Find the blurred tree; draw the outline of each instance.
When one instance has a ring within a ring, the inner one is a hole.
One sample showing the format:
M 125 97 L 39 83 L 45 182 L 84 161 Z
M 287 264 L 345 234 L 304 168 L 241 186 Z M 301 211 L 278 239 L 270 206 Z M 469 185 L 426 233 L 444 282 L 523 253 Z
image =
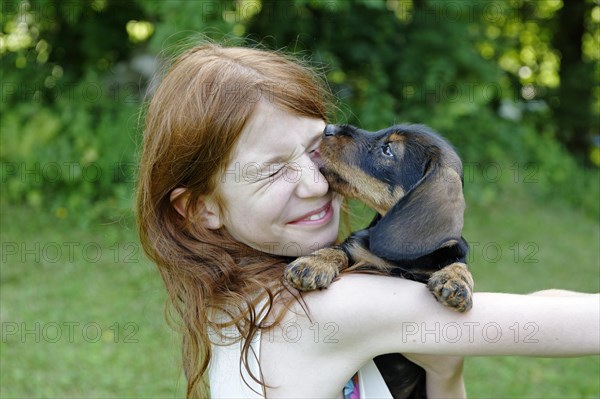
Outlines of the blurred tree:
M 438 14 L 447 12 L 444 1 L 420 1 L 414 5 L 410 2 L 393 2 L 352 0 L 343 2 L 312 2 L 298 1 L 293 5 L 289 2 L 264 2 L 261 11 L 249 25 L 248 32 L 254 37 L 274 48 L 287 46 L 294 51 L 310 49 L 315 61 L 328 65 L 330 82 L 359 110 L 365 106 L 364 102 L 381 102 L 377 97 L 389 97 L 383 110 L 378 106 L 369 107 L 378 110 L 375 114 L 388 110 L 397 116 L 397 111 L 409 108 L 414 103 L 434 105 L 447 100 L 442 94 L 446 85 L 468 78 L 492 78 L 494 67 L 485 61 L 469 46 L 464 44 L 472 41 L 473 36 L 467 30 L 474 17 L 462 3 L 453 3 L 453 16 Z M 376 96 L 363 97 L 367 90 L 373 92 L 378 88 Z M 273 16 L 295 16 L 294 20 L 285 17 L 273 18 Z M 359 117 L 371 120 L 366 112 Z M 456 46 L 459 41 L 464 46 Z
M 8 187 L 6 199 L 26 199 L 31 205 L 41 205 L 43 195 L 54 195 L 57 206 L 84 206 L 88 200 L 125 198 L 133 178 L 137 115 L 149 78 L 160 66 L 158 61 L 206 37 L 232 44 L 256 44 L 297 53 L 322 69 L 339 100 L 341 111 L 335 119 L 373 129 L 401 122 L 426 123 L 441 131 L 458 147 L 466 162 L 533 162 L 551 172 L 537 187 L 548 192 L 579 175 L 561 144 L 580 157 L 588 150 L 588 139 L 598 122 L 600 97 L 598 61 L 600 6 L 592 0 L 492 0 L 283 0 L 168 0 L 86 0 L 62 2 L 55 0 L 4 0 L 1 7 L 0 58 L 2 74 L 0 162 L 11 164 L 0 169 L 0 178 Z M 82 172 L 58 178 L 41 174 L 42 179 L 24 182 L 16 171 L 21 164 L 28 168 L 58 162 L 80 164 Z M 97 179 L 85 179 L 84 168 L 99 165 L 104 173 Z M 562 192 L 575 203 L 580 199 L 569 186 Z
M 131 62 L 138 48 L 127 29 L 128 23 L 142 19 L 144 14 L 136 2 L 89 0 L 62 2 L 46 0 L 3 1 L 2 8 L 2 32 L 0 36 L 0 62 L 2 66 L 2 93 L 0 113 L 0 126 L 2 137 L 0 177 L 3 185 L 3 200 L 24 201 L 35 208 L 43 206 L 53 209 L 65 209 L 87 215 L 82 222 L 115 209 L 121 211 L 130 205 L 135 145 L 131 120 L 135 122 L 145 79 L 133 72 Z M 63 218 L 68 214 L 62 210 L 56 214 Z
M 536 127 L 542 135 L 550 132 L 581 162 L 585 162 L 592 143 L 592 135 L 598 133 L 600 114 L 599 100 L 600 92 L 600 76 L 598 64 L 600 57 L 600 6 L 593 0 L 547 0 L 543 1 L 523 0 L 508 0 L 503 2 L 495 2 L 500 12 L 487 18 L 485 35 L 479 46 L 483 55 L 496 60 L 502 69 L 509 73 L 505 75 L 514 91 L 514 99 L 520 110 L 531 120 L 537 119 Z M 551 112 L 530 113 L 533 109 L 541 110 L 548 107 Z
M 593 5 L 590 1 L 582 0 L 570 0 L 564 2 L 556 18 L 556 28 L 553 43 L 560 56 L 560 85 L 558 89 L 558 96 L 559 100 L 553 108 L 558 127 L 558 138 L 565 143 L 568 149 L 580 159 L 585 159 L 591 145 L 593 111 L 592 106 L 592 92 L 594 84 L 598 84 L 598 77 L 593 76 L 594 68 L 592 63 L 585 60 L 583 49 L 583 39 L 587 29 L 585 25 L 586 17 L 591 14 Z
M 480 131 L 464 128 L 465 120 L 489 120 L 502 92 L 498 83 L 501 77 L 501 69 L 496 64 L 485 59 L 475 48 L 482 25 L 482 3 L 429 0 L 392 2 L 351 0 L 342 2 L 263 2 L 262 9 L 248 24 L 248 33 L 272 48 L 286 47 L 298 52 L 308 49 L 316 62 L 326 66 L 328 80 L 342 101 L 342 108 L 351 111 L 339 119 L 371 129 L 377 129 L 396 122 L 426 123 L 442 131 L 462 148 L 467 148 L 466 143 L 477 149 L 473 154 L 490 154 L 490 140 L 496 132 L 494 128 Z
M 22 97 L 27 93 L 35 95 L 39 103 L 52 103 L 59 96 L 64 94 L 61 89 L 74 85 L 92 71 L 102 74 L 111 73 L 118 62 L 131 59 L 134 47 L 130 41 L 125 27 L 128 21 L 139 19 L 143 14 L 141 8 L 133 1 L 83 0 L 74 2 L 59 2 L 52 0 L 29 0 L 21 1 L 3 2 L 2 9 L 3 41 L 1 62 L 3 69 L 3 81 L 19 86 L 22 90 L 4 92 L 3 102 L 13 102 L 13 95 L 21 96 L 20 100 L 30 101 L 35 99 Z

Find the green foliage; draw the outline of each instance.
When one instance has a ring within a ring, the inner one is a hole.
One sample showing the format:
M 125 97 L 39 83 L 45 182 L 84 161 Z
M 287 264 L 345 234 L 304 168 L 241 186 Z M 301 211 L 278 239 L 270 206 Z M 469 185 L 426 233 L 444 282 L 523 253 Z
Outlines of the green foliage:
M 499 179 L 475 178 L 465 186 L 476 194 L 474 200 L 489 204 L 502 192 L 509 191 L 533 170 L 536 179 L 525 187 L 538 199 L 559 198 L 594 216 L 600 215 L 596 202 L 599 194 L 598 169 L 583 169 L 563 147 L 570 133 L 559 127 L 574 114 L 562 116 L 557 110 L 560 58 L 554 46 L 553 32 L 563 2 L 500 1 L 490 2 L 423 0 L 392 2 L 370 0 L 318 1 L 309 0 L 277 1 L 230 0 L 194 2 L 139 0 L 128 2 L 105 0 L 57 3 L 51 0 L 9 1 L 2 9 L 3 32 L 0 38 L 0 61 L 2 65 L 2 88 L 0 172 L 4 203 L 24 201 L 33 207 L 49 206 L 61 216 L 83 212 L 91 218 L 112 217 L 129 209 L 135 170 L 135 145 L 138 140 L 138 109 L 151 74 L 135 68 L 135 63 L 145 56 L 166 56 L 205 37 L 233 44 L 255 44 L 293 52 L 322 69 L 339 101 L 335 121 L 356 124 L 372 131 L 394 123 L 426 123 L 453 142 L 473 176 L 484 176 L 495 163 L 502 170 Z M 584 51 L 588 62 L 595 60 L 589 42 L 594 40 L 600 9 L 588 2 Z M 578 113 L 590 108 L 568 99 Z
M 5 187 L 3 200 L 14 203 L 24 200 L 36 210 L 42 207 L 56 210 L 58 217 L 66 217 L 68 212 L 88 216 L 79 218 L 83 223 L 99 217 L 118 217 L 130 207 L 134 180 L 136 143 L 135 138 L 138 108 L 138 103 L 129 104 L 123 99 L 107 98 L 106 94 L 88 91 L 90 83 L 96 81 L 92 75 L 71 90 L 69 97 L 58 99 L 54 105 L 41 108 L 36 103 L 22 103 L 15 106 L 10 113 L 3 115 L 0 125 L 3 135 L 3 145 L 0 154 L 0 179 Z
M 25 2 L 12 2 L 3 7 L 4 39 L 2 49 L 2 103 L 0 126 L 2 133 L 0 180 L 5 204 L 24 201 L 35 209 L 51 208 L 59 219 L 78 214 L 81 224 L 100 218 L 118 218 L 131 207 L 137 117 L 144 80 L 137 75 L 131 76 L 131 69 L 126 64 L 133 55 L 125 25 L 128 19 L 140 14 L 135 3 L 96 1 L 65 3 L 43 0 Z

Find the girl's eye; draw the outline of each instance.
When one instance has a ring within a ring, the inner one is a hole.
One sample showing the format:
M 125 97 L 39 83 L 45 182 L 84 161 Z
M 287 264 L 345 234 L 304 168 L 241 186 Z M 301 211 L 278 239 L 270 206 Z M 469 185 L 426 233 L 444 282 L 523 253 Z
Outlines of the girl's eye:
M 384 155 L 388 157 L 393 157 L 394 155 L 391 147 L 389 143 L 385 143 L 381 148 L 383 155 Z
M 272 172 L 266 177 L 268 178 L 272 178 L 279 174 L 284 168 L 283 166 L 277 166 L 279 167 L 275 167 L 269 171 Z

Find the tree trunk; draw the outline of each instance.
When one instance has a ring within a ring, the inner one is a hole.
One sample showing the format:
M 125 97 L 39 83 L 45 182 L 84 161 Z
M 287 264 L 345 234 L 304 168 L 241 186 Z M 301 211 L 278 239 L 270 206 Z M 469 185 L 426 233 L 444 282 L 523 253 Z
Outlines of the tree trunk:
M 566 0 L 557 15 L 557 28 L 554 40 L 554 46 L 560 53 L 561 57 L 559 74 L 560 78 L 560 86 L 558 93 L 560 102 L 554 107 L 555 119 L 559 128 L 558 137 L 575 156 L 581 160 L 585 159 L 589 148 L 592 128 L 592 88 L 594 84 L 593 67 L 590 63 L 586 63 L 583 58 L 582 45 L 582 39 L 585 32 L 585 17 L 591 10 L 591 4 L 583 0 Z

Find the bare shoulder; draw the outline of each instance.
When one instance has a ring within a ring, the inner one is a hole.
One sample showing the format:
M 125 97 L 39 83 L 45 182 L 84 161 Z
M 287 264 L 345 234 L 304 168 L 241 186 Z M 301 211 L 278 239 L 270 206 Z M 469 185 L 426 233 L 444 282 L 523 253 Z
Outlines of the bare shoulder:
M 437 302 L 424 284 L 398 278 L 363 274 L 346 274 L 341 276 L 327 289 L 302 294 L 303 301 L 294 304 L 274 334 L 288 334 L 295 330 L 312 339 L 306 340 L 304 351 L 314 351 L 330 355 L 334 352 L 342 353 L 349 352 L 354 356 L 364 356 L 365 362 L 375 354 L 372 342 L 376 342 L 384 335 L 389 335 L 391 329 L 396 329 L 403 320 L 412 321 L 419 319 L 425 314 L 432 316 L 439 312 L 451 312 Z M 326 342 L 330 345 L 321 345 L 320 338 L 329 334 L 332 339 Z M 313 339 L 320 333 L 319 339 Z M 297 343 L 302 344 L 302 338 Z
M 410 318 L 410 313 L 421 310 L 405 302 L 427 297 L 435 307 L 440 307 L 423 284 L 395 278 L 368 275 L 344 274 L 327 289 L 302 294 L 303 301 L 295 302 L 280 324 L 261 336 L 260 360 L 265 382 L 272 387 L 268 392 L 270 397 L 297 396 L 300 391 L 304 397 L 336 397 L 341 388 L 362 365 L 390 346 L 384 344 L 384 332 L 394 328 L 394 323 L 390 321 L 390 307 L 398 308 L 394 319 L 402 312 L 406 312 L 405 317 Z
M 341 321 L 345 316 L 349 316 L 354 320 L 359 319 L 376 321 L 380 318 L 385 320 L 392 316 L 411 316 L 416 312 L 426 311 L 428 307 L 441 308 L 424 284 L 399 278 L 364 274 L 347 274 L 342 276 L 326 290 L 312 292 L 305 295 L 306 301 L 310 311 L 316 317 L 333 317 Z M 357 317 L 360 313 L 361 317 Z

